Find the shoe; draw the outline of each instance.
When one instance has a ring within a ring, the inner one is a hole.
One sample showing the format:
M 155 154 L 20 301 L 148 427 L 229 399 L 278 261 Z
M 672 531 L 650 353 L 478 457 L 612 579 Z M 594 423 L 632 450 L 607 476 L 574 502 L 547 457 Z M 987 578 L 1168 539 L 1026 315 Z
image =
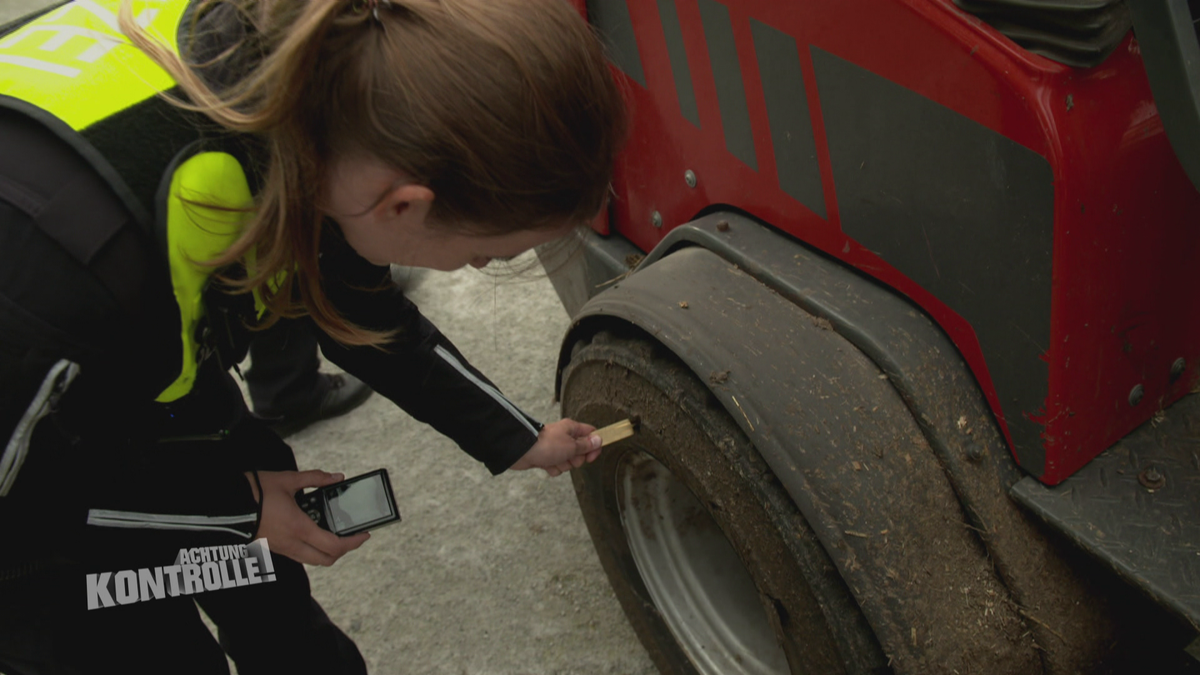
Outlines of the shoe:
M 319 386 L 326 390 L 316 405 L 305 411 L 267 419 L 268 426 L 282 438 L 292 435 L 318 421 L 335 417 L 345 414 L 364 403 L 372 395 L 373 390 L 359 379 L 347 374 L 322 374 L 318 374 Z

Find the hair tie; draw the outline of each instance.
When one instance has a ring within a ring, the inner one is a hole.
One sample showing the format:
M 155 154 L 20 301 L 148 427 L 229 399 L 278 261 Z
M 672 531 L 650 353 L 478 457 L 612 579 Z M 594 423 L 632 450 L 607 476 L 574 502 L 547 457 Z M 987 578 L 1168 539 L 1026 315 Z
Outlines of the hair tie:
M 381 4 L 390 10 L 392 7 L 391 0 L 370 0 L 373 16 L 377 23 L 381 23 L 378 11 Z
M 393 7 L 391 0 L 357 0 L 353 5 L 354 12 L 359 12 L 370 11 L 374 20 L 378 23 L 382 23 L 379 14 L 379 8 L 381 5 L 388 9 Z

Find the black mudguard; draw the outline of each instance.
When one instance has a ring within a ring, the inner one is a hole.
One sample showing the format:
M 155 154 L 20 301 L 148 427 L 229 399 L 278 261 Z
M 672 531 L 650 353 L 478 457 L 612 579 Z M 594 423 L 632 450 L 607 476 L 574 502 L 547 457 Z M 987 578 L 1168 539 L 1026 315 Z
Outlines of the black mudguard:
M 939 604 L 928 618 L 944 627 L 960 620 L 975 628 L 984 610 L 942 594 L 946 587 L 970 578 L 974 593 L 1012 596 L 990 610 L 1014 615 L 996 620 L 994 628 L 1007 622 L 1033 632 L 1049 671 L 1095 663 L 1091 647 L 1110 632 L 1099 615 L 1080 611 L 1077 601 L 1088 594 L 1051 544 L 1006 495 L 1020 475 L 972 374 L 946 335 L 916 307 L 896 294 L 744 216 L 718 212 L 676 229 L 627 277 L 591 299 L 577 314 L 560 359 L 560 376 L 574 342 L 617 321 L 636 325 L 670 348 L 709 388 L 753 442 L 810 523 L 854 593 L 888 654 L 910 668 L 929 656 L 920 628 L 915 641 L 906 626 L 921 626 L 922 616 L 900 598 L 924 597 Z M 921 542 L 954 531 L 953 541 L 931 551 Z M 994 563 L 1002 589 L 988 588 Z M 988 556 L 977 555 L 982 542 Z

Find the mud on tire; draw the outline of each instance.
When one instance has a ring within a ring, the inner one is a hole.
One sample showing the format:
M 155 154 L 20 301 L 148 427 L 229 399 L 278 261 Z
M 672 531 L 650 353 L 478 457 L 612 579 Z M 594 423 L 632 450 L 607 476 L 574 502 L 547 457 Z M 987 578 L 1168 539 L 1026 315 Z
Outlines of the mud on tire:
M 575 345 L 563 375 L 562 396 L 564 415 L 600 426 L 632 417 L 639 421 L 638 434 L 607 449 L 596 463 L 572 473 L 577 497 L 603 567 L 634 629 L 662 673 L 889 673 L 881 649 L 846 586 L 801 515 L 750 442 L 697 378 L 657 344 L 632 330 L 620 333 L 606 331 Z

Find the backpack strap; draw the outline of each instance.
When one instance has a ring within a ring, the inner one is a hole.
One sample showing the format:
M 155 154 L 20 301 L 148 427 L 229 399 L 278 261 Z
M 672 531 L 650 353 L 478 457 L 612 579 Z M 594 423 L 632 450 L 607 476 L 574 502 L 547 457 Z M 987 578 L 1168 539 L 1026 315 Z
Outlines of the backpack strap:
M 155 262 L 137 221 L 112 189 L 72 147 L 38 121 L 15 111 L 0 108 L 0 165 L 0 200 L 7 208 L 4 237 L 16 245 L 20 230 L 22 219 L 65 252 L 78 268 L 60 275 L 33 276 L 18 289 L 11 282 L 0 288 L 0 292 L 59 328 L 75 333 L 71 327 L 79 322 L 54 309 L 56 304 L 69 303 L 73 314 L 83 305 L 94 309 L 83 313 L 94 319 L 97 314 L 116 310 L 128 315 L 137 314 L 143 303 L 141 292 L 147 272 Z M 53 262 L 25 259 L 15 261 L 26 271 L 48 268 L 38 266 Z M 27 256 L 43 250 L 32 244 L 23 248 Z M 57 288 L 60 279 L 70 279 L 70 289 Z

